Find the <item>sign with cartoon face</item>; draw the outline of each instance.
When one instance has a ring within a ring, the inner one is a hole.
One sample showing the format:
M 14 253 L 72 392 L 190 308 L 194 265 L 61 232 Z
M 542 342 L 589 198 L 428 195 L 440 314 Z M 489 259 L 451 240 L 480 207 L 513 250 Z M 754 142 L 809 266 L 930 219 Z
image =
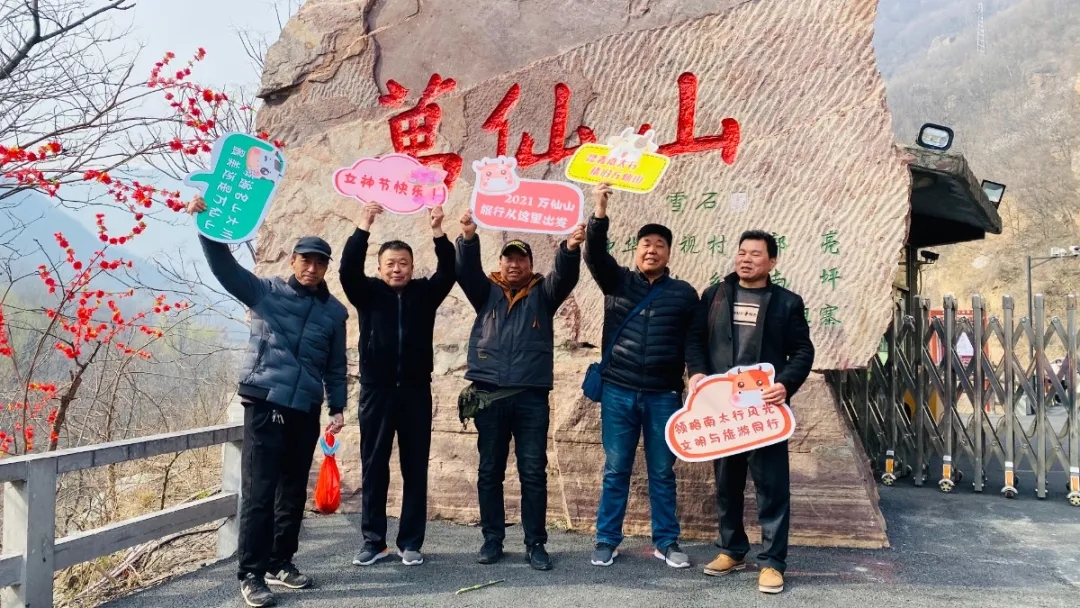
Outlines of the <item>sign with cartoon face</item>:
M 390 212 L 400 214 L 412 214 L 429 207 L 440 206 L 448 199 L 448 190 L 443 181 L 446 175 L 445 171 L 426 167 L 413 157 L 403 154 L 391 154 L 382 157 L 358 159 L 352 166 L 336 170 L 333 178 L 335 189 L 340 195 L 353 198 L 361 203 L 377 202 Z
M 285 160 L 283 154 L 270 143 L 243 133 L 229 133 L 218 139 L 211 150 L 211 171 L 195 171 L 185 178 L 184 183 L 200 190 L 208 208 L 195 216 L 197 228 L 205 238 L 224 243 L 240 243 L 254 238 L 268 211 L 272 197 L 285 172 Z
M 620 135 L 609 138 L 606 145 L 592 143 L 579 146 L 566 169 L 566 177 L 573 181 L 590 184 L 609 183 L 613 189 L 642 194 L 652 192 L 664 174 L 670 162 L 670 158 L 657 153 L 659 146 L 654 140 L 655 134 L 651 129 L 642 134 L 635 134 L 632 128 L 627 128 Z
M 670 418 L 665 429 L 665 437 L 670 449 L 679 459 L 689 462 L 702 462 L 733 455 L 785 441 L 794 433 L 795 421 L 788 405 L 767 405 L 762 398 L 763 391 L 774 384 L 774 367 L 768 363 L 751 366 L 736 367 L 723 374 L 710 376 L 701 381 L 687 399 L 685 405 Z
M 583 192 L 575 185 L 563 182 L 523 179 L 516 175 L 517 161 L 511 157 L 499 156 L 493 159 L 485 158 L 474 162 L 472 166 L 476 176 L 470 204 L 475 223 L 487 229 L 560 235 L 571 233 L 583 218 Z

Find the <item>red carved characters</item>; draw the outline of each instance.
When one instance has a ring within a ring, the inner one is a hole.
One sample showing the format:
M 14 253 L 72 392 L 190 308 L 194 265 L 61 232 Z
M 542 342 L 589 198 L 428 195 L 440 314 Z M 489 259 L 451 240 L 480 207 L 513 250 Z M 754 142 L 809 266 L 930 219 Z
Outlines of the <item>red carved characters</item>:
M 462 167 L 462 158 L 454 153 L 420 154 L 433 150 L 442 114 L 440 106 L 434 102 L 436 98 L 455 90 L 457 82 L 452 79 L 443 80 L 439 74 L 432 74 L 428 84 L 414 107 L 391 117 L 389 121 L 391 140 L 395 152 L 412 156 L 427 166 L 435 165 L 446 171 L 444 182 L 448 190 L 452 189 Z M 388 94 L 379 98 L 379 103 L 385 107 L 400 107 L 410 91 L 391 79 L 387 84 Z
M 389 124 L 394 151 L 415 157 L 427 166 L 436 165 L 446 170 L 445 184 L 451 189 L 462 167 L 462 158 L 455 153 L 424 154 L 434 148 L 442 111 L 435 99 L 456 89 L 456 81 L 433 74 L 415 107 L 391 117 Z M 675 141 L 659 146 L 658 153 L 670 157 L 685 154 L 719 150 L 724 164 L 734 164 L 741 137 L 739 121 L 725 117 L 721 122 L 721 134 L 695 137 L 696 120 L 697 76 L 687 71 L 678 77 L 678 109 Z M 557 163 L 573 155 L 580 144 L 597 142 L 594 131 L 586 126 L 577 126 L 578 146 L 566 146 L 571 89 L 564 82 L 555 85 L 555 96 L 547 150 L 542 153 L 534 153 L 535 139 L 529 132 L 523 132 L 515 154 L 518 167 L 524 168 L 543 162 Z M 521 85 L 514 83 L 481 126 L 484 131 L 496 133 L 496 156 L 504 156 L 508 153 L 510 130 L 510 115 L 521 99 Z M 379 98 L 379 103 L 386 107 L 400 107 L 410 91 L 391 79 L 387 84 L 388 94 Z M 645 134 L 651 127 L 644 123 L 638 133 Z

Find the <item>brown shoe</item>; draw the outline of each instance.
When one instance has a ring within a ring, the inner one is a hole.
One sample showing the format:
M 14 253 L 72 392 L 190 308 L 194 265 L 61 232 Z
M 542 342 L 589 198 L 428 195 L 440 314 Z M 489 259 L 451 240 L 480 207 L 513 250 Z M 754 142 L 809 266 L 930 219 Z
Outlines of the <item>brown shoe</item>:
M 746 564 L 743 560 L 737 560 L 727 554 L 721 553 L 711 562 L 704 568 L 704 574 L 710 576 L 723 576 L 744 568 Z
M 784 588 L 784 580 L 783 576 L 776 568 L 766 567 L 761 570 L 759 577 L 759 591 L 763 593 L 773 594 L 777 594 L 782 592 Z

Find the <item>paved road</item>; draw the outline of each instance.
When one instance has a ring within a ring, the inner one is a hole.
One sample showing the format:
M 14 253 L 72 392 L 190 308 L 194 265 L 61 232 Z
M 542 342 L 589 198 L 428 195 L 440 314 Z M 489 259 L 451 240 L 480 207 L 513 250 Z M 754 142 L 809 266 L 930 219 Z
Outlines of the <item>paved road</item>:
M 639 606 L 824 606 L 830 608 L 867 608 L 875 606 L 1070 607 L 1080 606 L 1080 511 L 1060 499 L 1041 501 L 1026 495 L 1010 502 L 993 493 L 976 496 L 967 491 L 945 496 L 933 488 L 898 487 L 881 489 L 892 548 L 879 551 L 793 548 L 789 559 L 788 592 L 772 598 L 756 592 L 756 572 L 742 572 L 723 579 L 703 577 L 699 567 L 716 555 L 711 544 L 683 544 L 696 565 L 691 570 L 672 570 L 650 556 L 647 540 L 637 538 L 624 544 L 626 554 L 611 568 L 590 567 L 591 538 L 571 533 L 555 532 L 548 545 L 556 562 L 553 572 L 534 572 L 524 562 L 517 525 L 508 531 L 508 557 L 501 565 L 483 566 L 473 562 L 480 538 L 478 529 L 435 522 L 428 527 L 428 563 L 420 567 L 404 567 L 395 559 L 362 569 L 349 565 L 359 534 L 357 517 L 336 516 L 307 519 L 297 564 L 317 577 L 318 589 L 280 593 L 280 607 L 329 608 L 364 606 L 496 607 L 525 606 L 629 608 Z M 242 605 L 234 575 L 235 560 L 229 560 L 108 604 L 107 608 L 231 608 Z M 477 591 L 453 595 L 460 588 L 500 578 L 506 582 Z

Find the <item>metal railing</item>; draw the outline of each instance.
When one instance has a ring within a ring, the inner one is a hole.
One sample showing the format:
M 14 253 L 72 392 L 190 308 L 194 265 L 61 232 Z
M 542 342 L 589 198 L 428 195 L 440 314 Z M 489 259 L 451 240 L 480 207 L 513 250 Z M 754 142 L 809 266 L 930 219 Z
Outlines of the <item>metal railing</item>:
M 947 296 L 942 314 L 932 316 L 927 298 L 916 298 L 920 305 L 908 316 L 897 307 L 881 353 L 870 361 L 866 369 L 831 372 L 827 374 L 842 405 L 883 483 L 890 486 L 899 478 L 913 475 L 917 487 L 936 476 L 940 490 L 950 493 L 968 470 L 972 475 L 973 490 L 982 493 L 988 484 L 1000 482 L 1000 493 L 1013 499 L 1019 491 L 1021 477 L 1033 477 L 1034 495 L 1046 499 L 1049 484 L 1064 479 L 1066 497 L 1073 506 L 1080 506 L 1080 424 L 1077 405 L 1078 365 L 1076 296 L 1069 295 L 1064 319 L 1054 316 L 1048 320 L 1043 296 L 1036 295 L 1032 317 L 1015 320 L 1013 298 L 1004 296 L 1001 315 L 988 315 L 984 300 L 976 294 L 969 314 L 959 315 L 956 299 Z
M 240 505 L 240 456 L 243 428 L 238 422 L 224 425 L 0 460 L 0 482 L 4 482 L 3 551 L 0 560 L 0 599 L 4 608 L 26 607 L 43 608 L 53 606 L 53 578 L 56 571 L 220 519 L 226 520 L 218 531 L 218 556 L 227 557 L 235 553 L 238 533 L 236 518 Z M 212 496 L 106 526 L 55 539 L 57 475 L 61 474 L 206 447 L 223 444 L 222 491 Z

